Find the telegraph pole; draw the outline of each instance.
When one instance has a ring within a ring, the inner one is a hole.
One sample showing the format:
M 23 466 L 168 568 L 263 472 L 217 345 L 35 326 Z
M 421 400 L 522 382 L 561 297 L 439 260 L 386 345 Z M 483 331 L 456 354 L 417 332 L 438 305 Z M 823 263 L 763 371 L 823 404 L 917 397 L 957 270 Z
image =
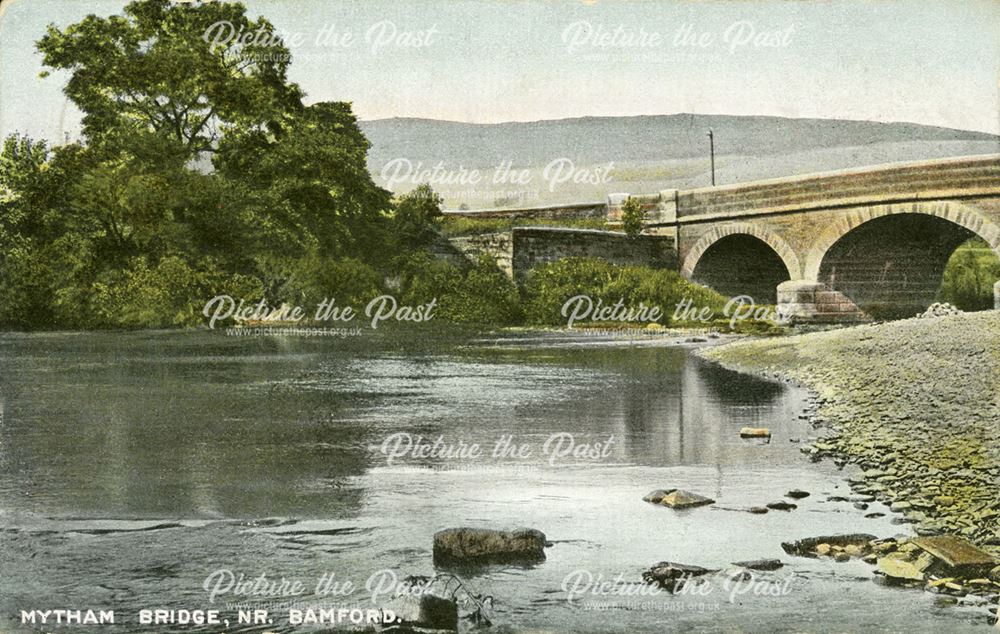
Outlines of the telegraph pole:
M 714 148 L 714 136 L 713 132 L 711 128 L 709 128 L 707 135 L 709 139 L 710 145 L 711 176 L 711 182 L 712 186 L 716 186 L 715 171 Z

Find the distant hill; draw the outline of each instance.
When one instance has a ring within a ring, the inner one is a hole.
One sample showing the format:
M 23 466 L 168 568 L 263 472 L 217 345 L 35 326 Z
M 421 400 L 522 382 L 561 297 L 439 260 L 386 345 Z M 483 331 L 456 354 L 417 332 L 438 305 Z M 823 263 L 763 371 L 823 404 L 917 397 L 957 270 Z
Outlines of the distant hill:
M 451 207 L 463 203 L 471 207 L 518 204 L 541 204 L 603 198 L 608 191 L 645 192 L 670 187 L 695 187 L 709 184 L 707 129 L 714 131 L 718 182 L 726 183 L 891 162 L 1000 152 L 1000 135 L 913 124 L 824 119 L 799 119 L 775 117 L 678 114 L 661 116 L 593 117 L 532 122 L 477 124 L 410 118 L 396 118 L 361 122 L 361 128 L 372 143 L 368 165 L 378 181 L 384 164 L 399 158 L 429 169 L 441 161 L 446 170 L 477 169 L 488 177 L 498 165 L 509 161 L 515 168 L 532 170 L 533 183 L 524 189 L 521 201 L 498 191 L 473 192 L 454 183 L 432 183 Z M 561 158 L 569 159 L 577 169 L 614 163 L 611 181 L 596 185 L 569 182 L 552 189 L 542 176 L 543 167 Z M 413 183 L 394 184 L 397 191 L 409 190 Z

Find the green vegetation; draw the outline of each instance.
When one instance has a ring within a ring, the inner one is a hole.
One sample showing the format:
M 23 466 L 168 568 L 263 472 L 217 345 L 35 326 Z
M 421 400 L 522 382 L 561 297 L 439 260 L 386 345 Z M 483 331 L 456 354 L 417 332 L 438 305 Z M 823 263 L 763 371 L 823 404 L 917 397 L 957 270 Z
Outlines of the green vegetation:
M 659 306 L 665 315 L 657 323 L 669 326 L 676 304 L 687 298 L 696 309 L 707 308 L 717 316 L 722 314 L 727 298 L 709 289 L 685 280 L 675 271 L 634 266 L 617 266 L 602 260 L 590 258 L 566 258 L 534 269 L 529 274 L 523 290 L 524 312 L 528 324 L 565 325 L 567 319 L 560 313 L 566 301 L 577 295 L 588 295 L 595 303 L 599 300 L 606 305 L 613 305 L 621 299 L 623 304 L 630 307 L 638 307 L 640 303 L 648 307 Z M 689 323 L 673 325 L 695 325 Z
M 979 238 L 975 238 L 960 246 L 951 257 L 946 268 L 939 293 L 939 301 L 948 302 L 965 311 L 989 310 L 994 307 L 993 285 L 1000 277 L 1000 259 L 989 247 L 986 242 Z
M 266 18 L 249 19 L 242 4 L 134 0 L 116 17 L 89 16 L 63 29 L 51 26 L 36 44 L 46 68 L 67 73 L 66 95 L 84 114 L 81 140 L 55 147 L 17 134 L 5 139 L 0 154 L 0 329 L 83 329 L 190 327 L 205 324 L 203 309 L 208 300 L 222 294 L 254 304 L 312 306 L 332 296 L 338 305 L 362 306 L 378 294 L 393 293 L 401 304 L 437 303 L 436 318 L 449 322 L 496 325 L 565 325 L 561 310 L 567 299 L 582 294 L 607 304 L 659 306 L 665 314 L 658 323 L 669 324 L 675 305 L 684 298 L 721 316 L 725 297 L 682 279 L 676 272 L 637 267 L 621 267 L 593 259 L 567 259 L 536 268 L 519 289 L 485 257 L 464 267 L 438 259 L 431 253 L 440 237 L 496 232 L 527 225 L 602 229 L 605 218 L 559 219 L 442 217 L 440 196 L 425 184 L 397 198 L 374 183 L 367 169 L 368 144 L 348 103 L 320 102 L 305 106 L 303 91 L 287 79 L 291 56 Z M 984 245 L 969 243 L 951 259 L 941 297 L 966 309 L 988 307 L 1000 265 Z M 222 44 L 202 36 L 220 21 L 257 36 Z M 639 201 L 628 199 L 622 221 L 629 236 L 642 232 Z M 745 320 L 740 329 L 771 329 L 765 322 Z M 679 325 L 720 326 L 699 321 Z
M 633 197 L 629 197 L 624 203 L 621 210 L 622 228 L 626 235 L 630 238 L 636 238 L 642 233 L 644 225 L 644 213 L 641 204 L 637 198 Z
M 369 145 L 347 103 L 303 104 L 303 92 L 286 78 L 291 56 L 266 19 L 251 20 L 240 3 L 181 4 L 162 0 L 138 0 L 126 6 L 122 15 L 87 18 L 62 30 L 52 26 L 36 44 L 47 68 L 69 73 L 65 93 L 84 114 L 82 140 L 57 147 L 16 134 L 4 140 L 0 161 L 0 327 L 19 329 L 79 329 L 180 327 L 204 324 L 203 307 L 212 296 L 227 295 L 252 302 L 309 306 L 333 296 L 340 305 L 362 305 L 380 293 L 401 291 L 401 300 L 424 304 L 437 296 L 441 319 L 506 325 L 520 319 L 515 287 L 494 265 L 481 262 L 463 270 L 435 260 L 425 251 L 438 238 L 441 198 L 426 185 L 396 199 L 372 182 L 365 163 Z M 220 44 L 202 37 L 211 25 L 225 22 L 256 37 Z

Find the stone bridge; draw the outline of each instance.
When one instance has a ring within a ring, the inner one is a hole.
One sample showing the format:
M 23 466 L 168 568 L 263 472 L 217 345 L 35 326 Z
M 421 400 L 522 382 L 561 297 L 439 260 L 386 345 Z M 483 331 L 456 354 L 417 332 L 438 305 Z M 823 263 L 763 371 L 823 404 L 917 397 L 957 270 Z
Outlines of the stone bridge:
M 712 287 L 726 295 L 749 294 L 759 303 L 777 303 L 799 321 L 849 321 L 877 317 L 911 316 L 934 301 L 948 259 L 959 245 L 978 235 L 1000 257 L 1000 154 L 874 167 L 691 190 L 667 190 L 654 195 L 636 195 L 646 211 L 646 232 L 674 237 L 680 272 L 686 277 Z M 625 193 L 609 196 L 609 222 L 618 222 Z

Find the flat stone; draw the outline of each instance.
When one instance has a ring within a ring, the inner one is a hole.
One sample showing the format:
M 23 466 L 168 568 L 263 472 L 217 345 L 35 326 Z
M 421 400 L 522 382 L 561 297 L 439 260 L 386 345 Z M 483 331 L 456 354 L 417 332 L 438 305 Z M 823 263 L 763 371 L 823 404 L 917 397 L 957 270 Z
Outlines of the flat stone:
M 643 497 L 643 501 L 658 504 L 662 501 L 664 497 L 677 490 L 676 487 L 672 489 L 665 489 L 655 490 Z
M 774 510 L 790 511 L 796 509 L 797 505 L 788 502 L 782 501 L 777 501 L 766 504 L 767 508 Z
M 749 510 L 750 513 L 755 514 L 766 514 L 769 510 L 765 507 L 751 507 Z
M 759 559 L 750 561 L 734 562 L 733 565 L 752 570 L 765 571 L 773 571 L 782 568 L 784 564 L 779 559 Z
M 740 430 L 740 438 L 771 438 L 771 432 L 768 428 L 742 427 Z
M 810 496 L 810 493 L 803 490 L 795 489 L 786 493 L 785 496 L 794 499 L 802 499 Z
M 964 539 L 953 535 L 938 535 L 934 536 L 919 537 L 912 540 L 914 544 L 945 564 L 951 569 L 967 572 L 986 572 L 997 564 L 996 560 L 990 555 Z
M 677 509 L 696 507 L 706 505 L 713 504 L 716 500 L 690 492 L 679 490 L 675 490 L 662 498 L 659 504 Z
M 906 559 L 906 555 L 899 553 L 892 553 L 878 560 L 877 569 L 886 577 L 887 581 L 895 583 L 916 582 L 923 582 L 925 577 L 924 572 L 929 566 L 931 562 L 929 557 L 925 559 L 919 558 L 912 561 Z

